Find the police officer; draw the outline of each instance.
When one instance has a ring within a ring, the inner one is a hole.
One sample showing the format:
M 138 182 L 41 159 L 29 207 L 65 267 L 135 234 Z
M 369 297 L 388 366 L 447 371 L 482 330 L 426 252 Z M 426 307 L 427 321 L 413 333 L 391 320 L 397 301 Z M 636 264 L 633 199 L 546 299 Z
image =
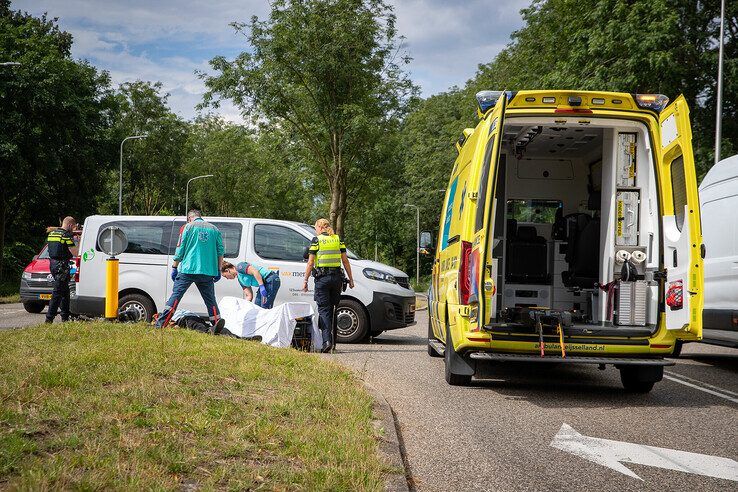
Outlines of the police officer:
M 181 230 L 178 244 L 174 255 L 171 276 L 174 283 L 172 293 L 163 310 L 157 317 L 156 326 L 160 328 L 167 325 L 175 312 L 180 301 L 190 286 L 194 283 L 198 289 L 205 304 L 210 321 L 214 325 L 216 333 L 223 329 L 224 321 L 220 318 L 215 293 L 214 283 L 220 279 L 220 269 L 223 262 L 224 247 L 221 234 L 216 226 L 205 221 L 199 210 L 192 210 L 188 212 L 187 223 Z
M 52 323 L 59 309 L 60 310 L 62 323 L 68 321 L 70 315 L 69 311 L 70 297 L 69 285 L 70 277 L 70 261 L 76 254 L 76 248 L 72 232 L 77 227 L 74 217 L 68 216 L 64 218 L 61 228 L 49 228 L 47 238 L 48 252 L 50 260 L 50 270 L 54 280 L 53 291 L 46 316 L 46 323 Z
M 319 326 L 323 340 L 322 353 L 334 351 L 337 340 L 335 311 L 339 303 L 343 284 L 342 263 L 348 277 L 349 287 L 353 289 L 354 283 L 351 268 L 346 253 L 346 247 L 332 229 L 328 220 L 320 218 L 315 224 L 316 237 L 314 237 L 309 248 L 309 256 L 303 286 L 303 292 L 308 292 L 308 283 L 311 273 L 315 276 L 315 289 L 314 298 L 318 306 L 319 320 Z

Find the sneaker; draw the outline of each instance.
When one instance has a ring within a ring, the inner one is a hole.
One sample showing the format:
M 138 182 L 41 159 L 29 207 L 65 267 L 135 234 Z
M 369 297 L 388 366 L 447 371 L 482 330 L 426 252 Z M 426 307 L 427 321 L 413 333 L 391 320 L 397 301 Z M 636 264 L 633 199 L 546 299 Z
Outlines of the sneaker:
M 45 322 L 45 324 L 52 324 L 53 322 L 53 320 L 46 319 Z
M 221 319 L 220 317 L 213 327 L 214 334 L 219 336 L 222 332 L 225 325 L 225 321 L 222 317 Z
M 262 336 L 258 335 L 254 335 L 256 336 L 248 337 L 244 337 L 243 340 L 250 341 L 262 342 Z

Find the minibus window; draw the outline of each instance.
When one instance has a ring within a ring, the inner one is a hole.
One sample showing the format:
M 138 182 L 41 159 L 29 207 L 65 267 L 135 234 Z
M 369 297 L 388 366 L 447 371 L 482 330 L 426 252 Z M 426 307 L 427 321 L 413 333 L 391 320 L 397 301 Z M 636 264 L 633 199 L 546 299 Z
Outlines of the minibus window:
M 224 258 L 235 258 L 239 256 L 240 243 L 242 232 L 242 226 L 240 223 L 226 222 L 212 222 L 218 228 L 221 233 L 224 247 Z
M 677 227 L 681 232 L 684 222 L 684 210 L 687 203 L 687 190 L 684 169 L 684 164 L 683 157 L 680 156 L 673 161 L 672 162 L 670 168 L 671 172 L 672 192 L 675 219 Z
M 305 249 L 311 242 L 306 237 L 290 228 L 278 225 L 264 224 L 257 224 L 254 228 L 254 249 L 257 255 L 264 259 L 287 261 L 297 261 L 302 262 Z
M 101 225 L 98 231 L 98 235 L 101 230 L 110 226 L 117 226 L 125 233 L 128 241 L 128 245 L 124 253 L 141 254 L 159 254 L 164 255 L 168 254 L 172 223 L 168 221 L 121 221 L 109 222 Z M 96 246 L 96 251 L 102 251 L 98 242 Z
M 507 201 L 507 219 L 514 219 L 519 223 L 529 223 L 554 224 L 557 209 L 562 208 L 562 202 L 558 200 L 530 199 L 511 199 Z

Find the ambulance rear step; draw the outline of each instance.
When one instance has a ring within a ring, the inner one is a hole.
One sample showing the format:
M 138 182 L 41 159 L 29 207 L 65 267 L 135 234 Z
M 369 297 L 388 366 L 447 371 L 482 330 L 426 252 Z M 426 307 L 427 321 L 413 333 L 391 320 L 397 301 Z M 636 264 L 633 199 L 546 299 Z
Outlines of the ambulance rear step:
M 567 355 L 565 359 L 558 355 L 547 355 L 543 357 L 537 355 L 517 354 L 478 352 L 470 352 L 469 357 L 476 360 L 516 362 L 540 362 L 563 363 L 574 363 L 604 365 L 609 364 L 617 366 L 629 365 L 670 366 L 676 365 L 674 361 L 655 358 L 648 358 L 596 357 Z

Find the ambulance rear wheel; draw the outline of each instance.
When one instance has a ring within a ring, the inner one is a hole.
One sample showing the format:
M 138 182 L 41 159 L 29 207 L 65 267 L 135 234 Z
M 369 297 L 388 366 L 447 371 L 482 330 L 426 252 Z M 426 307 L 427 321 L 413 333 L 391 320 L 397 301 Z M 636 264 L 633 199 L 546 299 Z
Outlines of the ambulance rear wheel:
M 663 367 L 649 367 L 628 366 L 620 368 L 621 381 L 625 390 L 630 393 L 647 393 L 651 391 L 654 385 L 660 378 L 657 379 L 652 375 L 659 370 L 663 371 Z
M 336 318 L 338 343 L 352 343 L 359 342 L 367 336 L 369 329 L 368 319 L 363 307 L 356 301 L 349 299 L 342 299 L 336 311 Z
M 466 386 L 470 384 L 472 376 L 470 375 L 458 373 L 454 367 L 455 365 L 455 358 L 461 357 L 454 351 L 453 342 L 451 338 L 449 329 L 447 327 L 446 334 L 446 341 L 444 353 L 445 373 L 445 379 L 448 384 L 454 386 Z
M 437 339 L 434 334 L 432 327 L 432 323 L 429 315 L 428 320 L 428 342 L 427 349 L 429 357 L 438 358 L 444 357 L 444 355 L 439 354 L 433 347 L 430 342 Z

